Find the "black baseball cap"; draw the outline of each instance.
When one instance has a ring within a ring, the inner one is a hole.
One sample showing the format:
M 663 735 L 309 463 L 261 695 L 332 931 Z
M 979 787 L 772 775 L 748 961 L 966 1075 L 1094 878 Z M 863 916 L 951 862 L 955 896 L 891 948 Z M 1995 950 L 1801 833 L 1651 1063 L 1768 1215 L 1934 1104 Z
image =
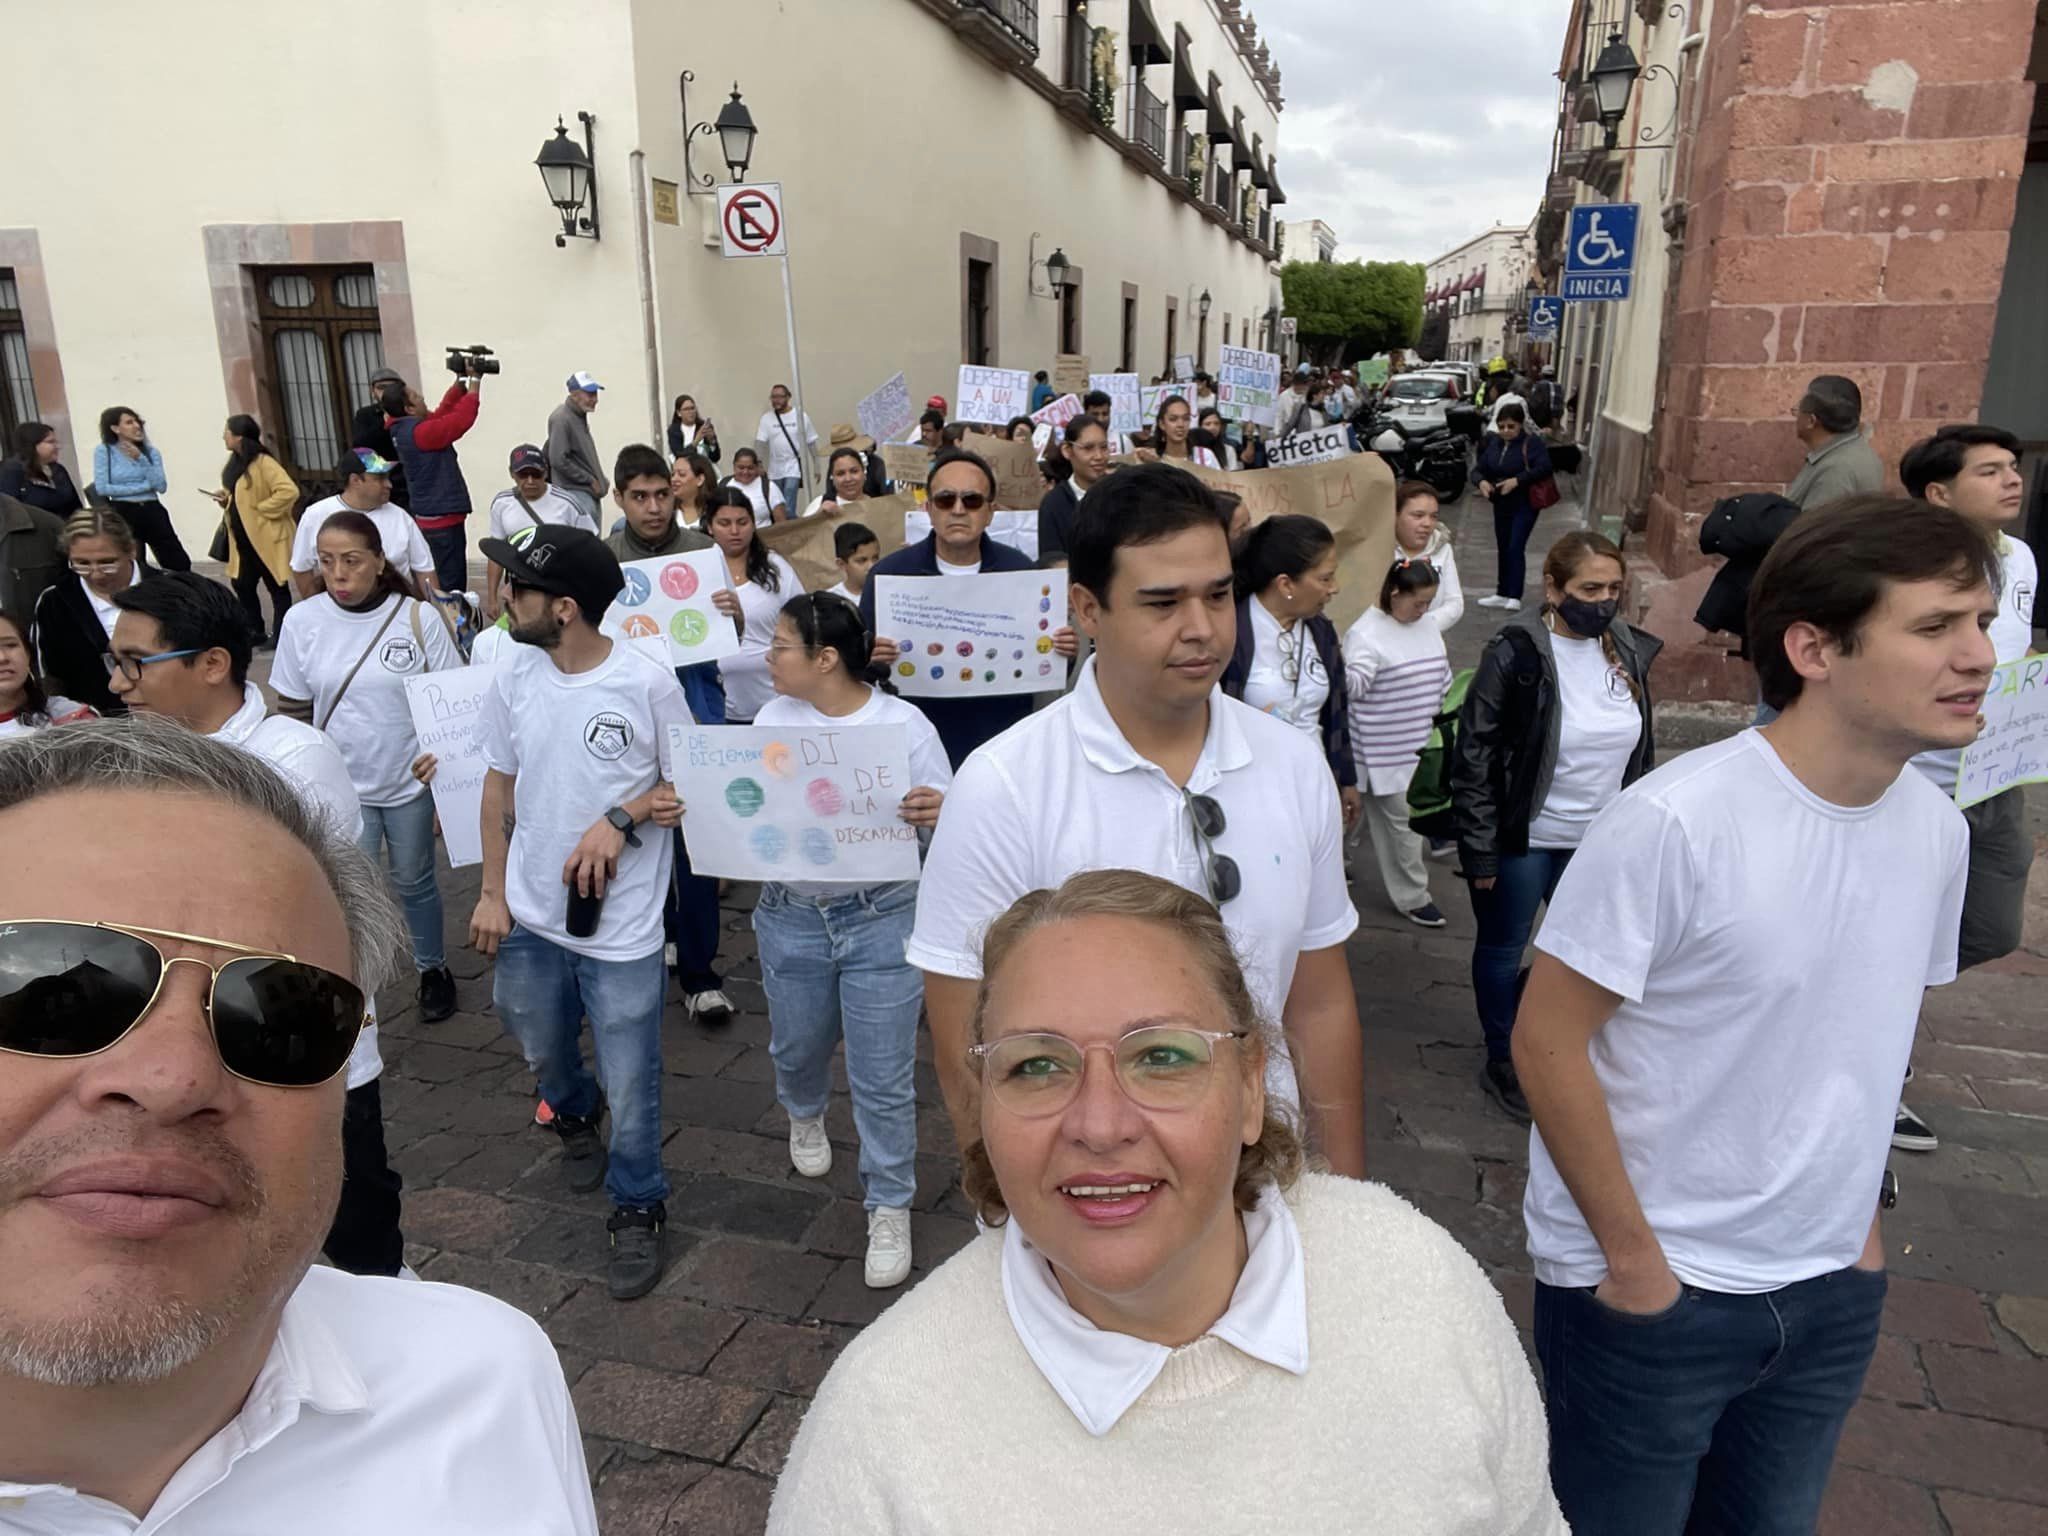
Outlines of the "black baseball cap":
M 600 620 L 626 584 L 618 560 L 602 540 L 586 529 L 545 523 L 517 541 L 489 538 L 479 541 L 483 555 L 503 568 L 510 580 L 519 585 L 574 599 L 592 624 Z
M 530 470 L 545 473 L 547 467 L 544 453 L 538 446 L 531 444 L 521 444 L 512 450 L 510 456 L 510 472 L 515 476 L 524 471 Z

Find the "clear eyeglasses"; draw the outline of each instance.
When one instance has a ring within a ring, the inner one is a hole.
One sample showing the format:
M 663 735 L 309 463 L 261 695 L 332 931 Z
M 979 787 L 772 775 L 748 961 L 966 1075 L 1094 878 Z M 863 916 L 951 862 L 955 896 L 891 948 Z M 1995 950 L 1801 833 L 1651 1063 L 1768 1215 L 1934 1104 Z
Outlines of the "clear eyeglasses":
M 1018 1034 L 971 1046 L 966 1053 L 997 1106 L 1024 1119 L 1060 1114 L 1072 1103 L 1084 1079 L 1088 1055 L 1099 1049 L 1110 1056 L 1115 1077 L 1125 1095 L 1142 1108 L 1168 1112 L 1188 1108 L 1201 1099 L 1210 1078 L 1218 1042 L 1249 1038 L 1250 1030 L 1210 1031 L 1181 1026 L 1149 1025 L 1131 1030 L 1112 1043 L 1081 1044 L 1056 1033 Z

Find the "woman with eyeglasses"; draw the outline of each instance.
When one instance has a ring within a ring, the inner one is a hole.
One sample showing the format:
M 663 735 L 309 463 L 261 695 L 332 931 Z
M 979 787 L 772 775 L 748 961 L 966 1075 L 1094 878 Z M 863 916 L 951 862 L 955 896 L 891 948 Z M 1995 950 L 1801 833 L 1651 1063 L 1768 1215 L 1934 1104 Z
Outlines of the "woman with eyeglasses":
M 1350 738 L 1342 656 L 1338 633 L 1323 611 L 1338 592 L 1336 537 L 1319 519 L 1285 513 L 1252 525 L 1234 550 L 1237 614 L 1235 647 L 1221 680 L 1225 692 L 1319 740 L 1338 784 L 1346 829 L 1355 824 L 1362 805 Z
M 144 421 L 130 407 L 112 406 L 102 412 L 99 420 L 100 444 L 95 448 L 93 466 L 94 487 L 128 522 L 159 568 L 171 571 L 190 570 L 191 562 L 159 497 L 169 488 L 161 451 L 147 441 Z
M 95 718 L 98 712 L 90 705 L 68 697 L 49 694 L 36 672 L 28 631 L 16 618 L 0 609 L 0 741 L 52 726 Z
M 59 455 L 60 443 L 55 429 L 46 423 L 32 421 L 19 424 L 13 434 L 8 458 L 0 464 L 0 495 L 8 496 L 63 519 L 86 504 Z
M 237 414 L 226 419 L 222 441 L 230 454 L 222 472 L 222 487 L 210 494 L 222 510 L 229 535 L 228 579 L 259 635 L 264 629 L 258 586 L 269 594 L 272 616 L 269 632 L 274 645 L 292 601 L 291 549 L 298 529 L 294 514 L 300 490 L 280 462 L 263 443 L 261 426 L 251 415 Z
M 832 1150 L 826 1127 L 834 1049 L 842 1040 L 869 1228 L 863 1278 L 873 1288 L 902 1284 L 912 1263 L 910 1220 L 917 1146 L 914 1071 L 923 978 L 904 956 L 915 913 L 916 881 L 848 885 L 820 867 L 814 879 L 763 884 L 753 918 L 769 1012 L 777 1098 L 790 1119 L 790 1158 L 799 1175 L 821 1179 L 831 1170 Z M 895 727 L 906 740 L 910 782 L 896 814 L 901 836 L 913 840 L 936 825 L 953 774 L 936 731 L 920 710 L 869 681 L 869 644 L 853 604 L 828 592 L 794 596 L 784 605 L 766 656 L 775 694 L 755 718 L 756 725 L 800 728 Z
M 783 602 L 803 589 L 801 581 L 786 558 L 770 551 L 760 537 L 751 499 L 738 486 L 729 486 L 701 525 L 724 555 L 729 579 L 740 606 L 741 648 L 738 654 L 725 657 L 718 664 L 725 688 L 726 724 L 749 724 L 773 696 L 767 653 L 773 641 Z
M 63 542 L 68 568 L 36 603 L 33 629 L 42 674 L 67 694 L 106 717 L 126 714 L 126 706 L 110 691 L 107 661 L 113 629 L 119 615 L 113 597 L 142 578 L 143 571 L 132 530 L 123 518 L 109 509 L 90 508 L 74 513 L 64 526 Z
M 981 1087 L 963 1185 L 988 1229 L 868 1327 L 835 1362 L 796 1437 L 769 1511 L 770 1535 L 975 1532 L 988 1536 L 1065 1531 L 1385 1531 L 1410 1536 L 1558 1536 L 1566 1530 L 1549 1487 L 1544 1411 L 1514 1329 L 1485 1274 L 1447 1233 L 1382 1186 L 1305 1171 L 1297 1131 L 1267 1100 L 1263 1072 L 1274 1026 L 1258 1015 L 1217 910 L 1177 884 L 1125 870 L 1096 870 L 1020 898 L 986 934 L 968 1058 Z
M 676 397 L 666 435 L 671 458 L 680 458 L 693 453 L 713 464 L 717 462 L 721 451 L 714 423 L 702 418 L 693 396 L 686 393 Z

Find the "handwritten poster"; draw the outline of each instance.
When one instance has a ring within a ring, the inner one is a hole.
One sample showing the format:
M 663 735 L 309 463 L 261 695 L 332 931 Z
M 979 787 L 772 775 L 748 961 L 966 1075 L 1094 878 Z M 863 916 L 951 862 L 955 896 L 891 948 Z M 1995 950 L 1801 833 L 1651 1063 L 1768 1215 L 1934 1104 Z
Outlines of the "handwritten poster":
M 933 454 L 921 444 L 902 444 L 886 443 L 880 447 L 885 471 L 891 480 L 901 485 L 922 485 L 925 481 Z
M 674 665 L 689 665 L 737 654 L 740 642 L 733 621 L 714 607 L 711 594 L 730 585 L 723 554 L 715 548 L 625 563 L 622 567 L 626 585 L 607 613 L 602 626 L 631 638 L 665 636 Z
M 1057 431 L 1063 429 L 1069 421 L 1082 414 L 1082 405 L 1080 395 L 1070 392 L 1060 396 L 1037 411 L 1030 413 L 1031 421 Z
M 1268 443 L 1267 450 L 1271 467 L 1282 467 L 1327 461 L 1345 457 L 1352 453 L 1349 434 L 1344 428 L 1333 427 L 1298 432 Z
M 1140 421 L 1138 429 L 1151 430 L 1155 425 L 1161 403 L 1166 399 L 1184 393 L 1176 383 L 1154 386 L 1145 386 L 1140 391 Z
M 961 365 L 958 374 L 956 420 L 980 423 L 1004 424 L 1027 411 L 1032 381 L 1028 371 Z
M 905 374 L 900 371 L 857 404 L 857 416 L 861 431 L 883 444 L 898 439 L 908 432 L 916 417 L 909 396 Z
M 1190 354 L 1176 354 L 1173 359 L 1173 377 L 1177 382 L 1192 382 L 1196 369 L 1194 356 Z
M 2048 656 L 2031 655 L 1997 666 L 1980 710 L 1986 722 L 1977 739 L 1963 752 L 1956 795 L 1957 804 L 1968 807 L 2017 785 L 2048 781 Z
M 1056 357 L 1050 380 L 1052 388 L 1059 394 L 1072 393 L 1078 395 L 1086 392 L 1090 361 L 1088 355 L 1060 353 Z
M 1111 417 L 1108 430 L 1114 434 L 1127 434 L 1139 430 L 1144 424 L 1140 401 L 1141 378 L 1134 373 L 1091 374 L 1089 381 L 1089 390 L 1106 392 L 1111 398 Z
M 1254 523 L 1276 515 L 1296 513 L 1317 517 L 1331 529 L 1337 541 L 1339 593 L 1325 612 L 1341 632 L 1369 606 L 1394 556 L 1394 477 L 1379 455 L 1367 453 L 1287 468 L 1227 471 L 1188 466 L 1201 480 L 1239 494 Z
M 1276 402 L 1279 389 L 1280 360 L 1278 355 L 1225 345 L 1220 350 L 1217 380 L 1218 407 L 1227 420 L 1246 421 L 1269 428 L 1276 427 Z
M 678 793 L 686 806 L 682 827 L 692 869 L 698 874 L 740 879 L 869 884 L 914 879 L 920 875 L 918 833 L 897 815 L 902 798 L 911 789 L 908 732 L 904 726 L 816 727 L 702 726 L 670 726 L 670 743 Z
M 835 558 L 837 529 L 846 523 L 857 523 L 875 535 L 884 556 L 905 544 L 905 518 L 917 505 L 909 492 L 843 503 L 812 516 L 758 530 L 765 545 L 791 562 L 806 592 L 834 586 L 842 579 Z
M 936 577 L 874 577 L 877 637 L 895 639 L 899 653 L 892 680 L 906 697 L 964 698 L 1058 690 L 1066 684 L 1066 663 L 1053 652 L 1052 635 L 1067 625 L 1067 585 L 1061 572 L 1024 571 Z
M 451 866 L 478 865 L 482 859 L 480 822 L 482 788 L 487 770 L 477 729 L 495 667 L 474 666 L 406 678 L 407 702 L 418 740 L 418 752 L 438 758 L 436 775 L 430 787 Z
M 1000 508 L 994 514 L 987 530 L 987 536 L 993 541 L 1007 544 L 1034 561 L 1039 558 L 1038 512 Z M 905 512 L 903 517 L 904 543 L 913 545 L 931 534 L 930 514 L 922 509 Z

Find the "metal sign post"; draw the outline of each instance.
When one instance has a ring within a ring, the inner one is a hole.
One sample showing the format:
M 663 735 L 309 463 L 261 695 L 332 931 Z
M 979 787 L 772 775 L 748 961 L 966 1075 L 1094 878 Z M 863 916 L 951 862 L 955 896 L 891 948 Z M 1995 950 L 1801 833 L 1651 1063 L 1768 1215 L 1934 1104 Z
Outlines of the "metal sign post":
M 795 441 L 800 493 L 808 493 L 814 476 L 802 385 L 787 236 L 780 183 L 730 184 L 716 188 L 722 255 L 728 259 L 776 257 L 780 262 L 789 352 L 794 411 L 798 418 Z M 802 514 L 800 506 L 788 508 L 791 519 Z

